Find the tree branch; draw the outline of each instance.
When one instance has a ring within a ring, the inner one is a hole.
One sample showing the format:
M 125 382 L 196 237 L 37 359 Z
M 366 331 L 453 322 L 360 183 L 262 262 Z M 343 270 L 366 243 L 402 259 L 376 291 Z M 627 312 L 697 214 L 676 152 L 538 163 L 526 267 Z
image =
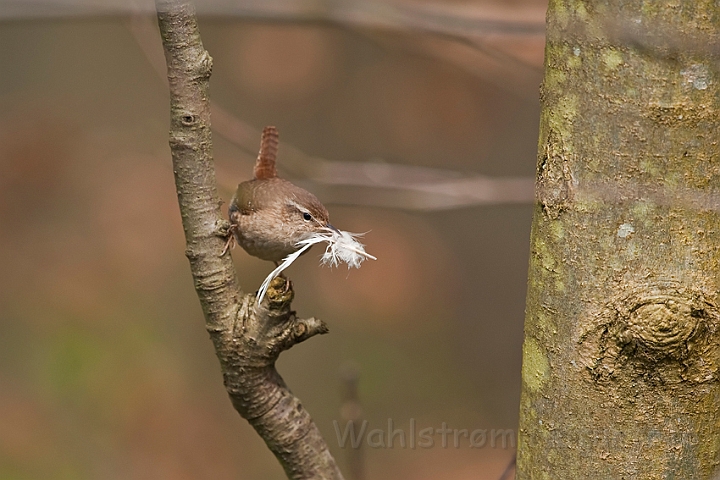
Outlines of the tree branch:
M 234 407 L 259 433 L 291 479 L 343 479 L 316 425 L 298 399 L 291 394 L 273 365 L 281 352 L 315 335 L 328 332 L 325 323 L 315 319 L 298 319 L 290 308 L 293 292 L 284 279 L 276 278 L 271 284 L 264 302 L 255 309 L 255 295 L 241 292 L 230 255 L 221 255 L 229 223 L 221 216 L 213 163 L 208 90 L 213 61 L 202 45 L 192 3 L 157 0 L 156 5 L 167 65 L 171 102 L 170 143 L 178 198 L 187 245 L 186 252 L 197 292 L 205 317 L 206 325 L 220 362 L 225 385 Z

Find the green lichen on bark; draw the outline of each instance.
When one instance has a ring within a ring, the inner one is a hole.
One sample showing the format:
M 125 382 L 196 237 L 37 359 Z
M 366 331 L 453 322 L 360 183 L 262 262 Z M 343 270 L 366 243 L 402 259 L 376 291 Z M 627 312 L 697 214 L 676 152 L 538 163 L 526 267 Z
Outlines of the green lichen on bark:
M 655 2 L 552 0 L 549 8 L 538 161 L 537 203 L 532 232 L 517 478 L 586 478 L 590 471 L 593 478 L 711 478 L 720 463 L 720 296 L 720 158 L 717 129 L 720 119 L 720 79 L 717 47 L 720 43 L 720 10 L 714 1 Z

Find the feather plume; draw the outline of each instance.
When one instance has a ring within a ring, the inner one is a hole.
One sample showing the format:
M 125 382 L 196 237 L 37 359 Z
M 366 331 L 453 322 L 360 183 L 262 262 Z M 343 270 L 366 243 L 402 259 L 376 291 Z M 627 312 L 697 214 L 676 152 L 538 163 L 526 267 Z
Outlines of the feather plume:
M 348 265 L 348 269 L 352 267 L 359 268 L 366 259 L 375 259 L 377 258 L 365 252 L 364 245 L 355 239 L 364 234 L 356 234 L 326 227 L 322 231 L 315 233 L 297 243 L 298 250 L 286 256 L 280 264 L 266 278 L 258 291 L 257 304 L 261 303 L 269 287 L 270 282 L 289 266 L 303 253 L 315 244 L 325 242 L 327 243 L 326 249 L 321 258 L 321 264 L 333 267 L 343 262 Z

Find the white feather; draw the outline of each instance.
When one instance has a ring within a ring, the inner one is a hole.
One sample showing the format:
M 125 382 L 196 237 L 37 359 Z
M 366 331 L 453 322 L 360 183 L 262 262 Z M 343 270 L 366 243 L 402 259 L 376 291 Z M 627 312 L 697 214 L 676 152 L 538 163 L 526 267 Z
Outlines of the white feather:
M 365 252 L 364 245 L 355 239 L 364 234 L 355 234 L 326 227 L 323 231 L 315 233 L 296 244 L 300 249 L 286 256 L 278 267 L 273 270 L 266 278 L 258 291 L 257 304 L 261 303 L 269 287 L 270 282 L 294 262 L 297 258 L 314 244 L 324 242 L 328 244 L 321 258 L 322 265 L 338 266 L 340 262 L 346 263 L 349 267 L 359 268 L 362 262 L 369 258 L 375 260 L 377 258 Z

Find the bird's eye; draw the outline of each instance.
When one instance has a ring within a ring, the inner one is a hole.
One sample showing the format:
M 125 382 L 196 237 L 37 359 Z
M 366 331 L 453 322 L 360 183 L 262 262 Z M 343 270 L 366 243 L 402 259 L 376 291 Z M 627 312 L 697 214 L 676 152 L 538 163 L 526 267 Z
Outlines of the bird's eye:
M 310 213 L 304 212 L 303 215 L 303 219 L 306 221 L 311 221 L 312 219 L 312 217 Z

